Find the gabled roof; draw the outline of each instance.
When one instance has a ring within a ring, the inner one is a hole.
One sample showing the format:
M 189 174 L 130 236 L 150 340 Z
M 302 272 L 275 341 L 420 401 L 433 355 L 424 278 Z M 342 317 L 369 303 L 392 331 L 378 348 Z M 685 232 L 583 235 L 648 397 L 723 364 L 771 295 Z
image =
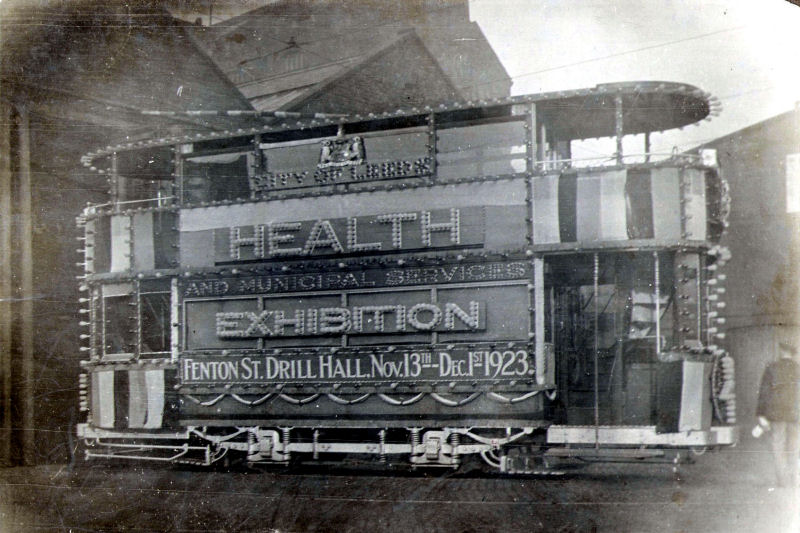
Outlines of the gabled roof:
M 180 111 L 198 109 L 252 109 L 248 101 L 210 59 L 185 30 L 185 25 L 170 17 L 165 11 L 132 7 L 126 10 L 115 4 L 76 4 L 53 6 L 18 5 L 4 10 L 1 25 L 3 59 L 0 71 L 3 85 L 14 88 L 18 97 L 38 105 L 53 114 L 80 114 L 129 131 L 133 128 L 162 129 L 171 126 L 189 130 L 222 129 L 242 125 L 242 120 L 225 117 L 208 120 L 185 118 L 180 122 L 142 115 L 140 111 L 150 109 Z M 258 125 L 262 122 L 249 118 L 246 125 Z
M 404 33 L 347 69 L 314 86 L 308 91 L 285 105 L 286 109 L 305 112 L 358 113 L 367 110 L 378 112 L 397 109 L 398 105 L 409 107 L 431 105 L 448 100 L 458 100 L 459 96 L 454 87 L 443 74 L 440 67 L 414 31 Z M 387 71 L 399 64 L 407 64 L 413 67 L 410 71 L 398 76 L 387 76 Z M 403 100 L 399 105 L 394 95 L 401 95 Z
M 408 107 L 411 99 L 416 106 L 460 99 L 459 95 L 414 31 L 410 31 L 399 35 L 359 60 L 338 66 L 336 70 L 325 70 L 326 75 L 311 77 L 311 83 L 288 90 L 253 98 L 252 103 L 260 109 L 302 110 L 307 112 L 356 113 L 366 110 L 377 112 L 398 108 L 398 104 L 391 96 L 402 93 L 405 100 L 401 105 Z M 386 70 L 399 63 L 408 63 L 414 70 L 403 76 L 386 76 Z M 245 90 L 245 94 L 257 94 L 257 82 Z M 350 87 L 344 91 L 351 95 L 342 97 L 343 83 Z M 270 90 L 270 82 L 265 82 L 265 92 Z M 412 83 L 416 79 L 425 80 Z
M 221 68 L 257 107 L 286 101 L 278 95 L 322 82 L 340 75 L 409 31 L 415 31 L 429 54 L 438 65 L 442 76 L 456 89 L 458 97 L 467 99 L 508 96 L 511 84 L 510 79 L 477 24 L 469 20 L 467 0 L 412 0 L 400 2 L 385 0 L 376 0 L 366 4 L 360 0 L 345 0 L 334 2 L 327 0 L 282 0 L 212 26 L 195 30 L 198 38 Z M 395 65 L 396 69 L 413 68 L 413 65 Z M 299 58 L 287 58 L 294 53 Z M 291 69 L 285 65 L 292 62 Z
M 765 131 L 770 131 L 769 135 L 781 136 L 785 136 L 786 127 L 794 124 L 791 122 L 797 120 L 798 114 L 797 110 L 790 110 L 749 125 L 737 130 L 702 144 L 701 147 L 717 147 L 732 142 L 739 142 L 741 138 L 753 135 L 761 134 Z

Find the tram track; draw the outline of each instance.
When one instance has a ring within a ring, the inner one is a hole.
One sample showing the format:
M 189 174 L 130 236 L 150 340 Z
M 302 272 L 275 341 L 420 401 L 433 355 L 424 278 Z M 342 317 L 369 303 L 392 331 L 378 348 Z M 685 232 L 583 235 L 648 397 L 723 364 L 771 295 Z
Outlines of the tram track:
M 56 467 L 19 468 L 0 471 L 0 522 L 8 531 L 46 530 L 105 531 L 118 529 L 156 531 L 452 531 L 582 531 L 590 529 L 624 531 L 780 531 L 784 495 L 758 484 L 759 467 L 753 454 L 713 454 L 704 465 L 695 465 L 677 482 L 670 469 L 641 465 L 594 465 L 563 478 L 519 478 L 434 472 L 402 476 L 350 471 L 293 469 L 282 471 L 210 471 L 130 465 L 126 467 L 95 464 L 71 469 Z

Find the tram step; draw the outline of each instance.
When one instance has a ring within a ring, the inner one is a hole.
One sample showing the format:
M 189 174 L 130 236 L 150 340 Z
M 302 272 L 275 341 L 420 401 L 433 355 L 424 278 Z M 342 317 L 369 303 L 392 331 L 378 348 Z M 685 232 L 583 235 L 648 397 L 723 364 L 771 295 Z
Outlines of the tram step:
M 650 449 L 614 448 L 577 448 L 557 447 L 548 449 L 544 455 L 548 457 L 573 458 L 619 459 L 645 459 L 666 456 L 663 450 Z

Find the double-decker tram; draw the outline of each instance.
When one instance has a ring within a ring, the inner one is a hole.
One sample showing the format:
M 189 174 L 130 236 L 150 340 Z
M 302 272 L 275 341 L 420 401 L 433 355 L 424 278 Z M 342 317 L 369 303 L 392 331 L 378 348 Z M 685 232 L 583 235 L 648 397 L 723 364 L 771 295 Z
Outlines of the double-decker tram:
M 109 177 L 110 203 L 88 206 L 78 220 L 84 232 L 83 322 L 86 344 L 80 384 L 85 421 L 77 427 L 88 457 L 210 464 L 236 457 L 252 463 L 335 460 L 350 456 L 421 466 L 457 467 L 471 455 L 508 474 L 545 471 L 551 460 L 567 457 L 662 459 L 684 450 L 731 445 L 736 439 L 732 360 L 721 346 L 725 250 L 717 243 L 727 223 L 728 195 L 713 152 L 656 154 L 650 148 L 650 134 L 702 121 L 715 110 L 711 95 L 681 83 L 642 82 L 601 85 L 590 89 L 343 117 L 279 113 L 264 127 L 125 143 L 86 154 L 83 164 Z M 577 158 L 578 146 L 606 136 L 611 154 Z M 634 142 L 643 147 L 635 153 L 622 152 Z

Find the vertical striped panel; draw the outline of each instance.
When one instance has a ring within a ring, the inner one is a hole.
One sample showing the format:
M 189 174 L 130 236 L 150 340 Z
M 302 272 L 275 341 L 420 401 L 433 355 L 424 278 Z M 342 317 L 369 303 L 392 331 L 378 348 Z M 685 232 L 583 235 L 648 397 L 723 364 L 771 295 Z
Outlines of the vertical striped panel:
M 694 240 L 706 240 L 707 218 L 705 186 L 705 176 L 703 171 L 695 169 L 684 169 L 685 197 L 685 214 L 686 216 L 685 227 L 686 238 Z
M 564 174 L 559 177 L 558 188 L 558 217 L 560 242 L 573 242 L 577 240 L 577 226 L 576 222 L 577 208 L 577 181 L 578 179 L 576 174 Z
M 651 184 L 651 174 L 649 170 L 636 170 L 630 169 L 627 173 L 625 188 L 627 227 L 627 234 L 630 239 L 652 239 L 654 235 L 653 206 L 653 200 Z
M 164 369 L 159 370 L 149 370 L 145 372 L 145 376 L 147 403 L 147 415 L 144 427 L 150 429 L 162 427 L 162 423 L 165 401 L 165 388 Z
M 88 273 L 95 273 L 95 259 L 94 261 L 96 247 L 95 244 L 95 238 L 97 222 L 96 218 L 87 221 L 85 225 L 85 237 L 86 239 L 84 247 L 85 250 L 84 255 L 86 265 L 84 270 Z
M 650 392 L 651 405 L 655 402 L 655 412 L 656 431 L 664 433 L 678 432 L 679 424 L 681 395 L 683 376 L 682 370 L 684 361 L 675 361 L 673 362 L 661 362 L 655 365 L 648 365 L 651 377 L 653 366 L 655 366 L 655 388 Z
M 155 268 L 154 237 L 153 212 L 146 212 L 144 213 L 138 213 L 133 216 L 133 248 L 134 268 L 138 270 L 151 270 Z
M 604 241 L 623 240 L 628 238 L 626 215 L 626 179 L 627 175 L 625 170 L 616 170 L 596 176 L 600 181 L 600 239 Z
M 131 220 L 129 216 L 121 215 L 111 216 L 111 266 L 110 271 L 115 272 L 130 270 L 130 252 L 131 248 L 130 243 L 131 236 L 130 231 Z
M 170 349 L 172 361 L 177 361 L 180 352 L 181 326 L 181 304 L 180 291 L 177 277 L 171 278 L 170 295 L 170 320 L 171 324 L 170 343 Z
M 101 411 L 102 406 L 101 393 L 101 382 L 100 373 L 92 371 L 91 376 L 90 392 L 91 396 L 90 400 L 91 412 L 94 424 L 98 426 L 102 425 L 101 418 L 102 420 Z
M 576 240 L 580 242 L 597 241 L 601 239 L 601 183 L 600 174 L 592 174 L 584 176 L 578 176 L 577 181 L 576 204 Z
M 98 371 L 92 373 L 92 413 L 94 422 L 98 427 L 111 428 L 114 426 L 115 415 L 114 404 L 114 371 Z
M 153 228 L 154 268 L 158 269 L 175 267 L 178 263 L 178 254 L 177 250 L 178 236 L 177 226 L 178 226 L 177 214 L 172 212 L 160 211 L 152 214 L 153 220 Z
M 559 221 L 559 186 L 559 175 L 547 175 L 533 179 L 533 233 L 533 244 L 547 244 L 560 242 Z
M 545 324 L 544 270 L 544 261 L 540 256 L 533 259 L 534 275 L 534 307 L 535 313 L 534 317 L 535 321 L 534 328 L 535 350 L 535 365 L 536 379 L 538 384 L 544 384 L 546 379 Z
M 705 362 L 683 361 L 681 397 L 681 402 L 678 426 L 678 431 L 708 430 L 712 416 L 709 389 L 711 370 L 711 364 Z
M 673 168 L 653 168 L 651 172 L 651 185 L 653 220 L 653 231 L 655 239 L 681 239 L 680 202 L 679 169 Z
M 88 242 L 92 242 L 94 246 L 92 251 L 94 260 L 93 265 L 95 273 L 101 273 L 108 272 L 111 267 L 111 230 L 110 217 L 104 216 L 95 219 L 93 227 L 94 234 Z
M 109 283 L 102 286 L 102 291 L 103 297 L 123 296 L 127 296 L 132 294 L 134 290 L 134 287 L 132 283 Z
M 141 428 L 145 427 L 145 421 L 147 413 L 147 400 L 146 371 L 138 370 L 132 370 L 128 372 L 129 383 L 128 408 L 129 418 L 128 427 L 133 428 Z
M 123 370 L 113 372 L 113 393 L 114 419 L 114 429 L 124 429 L 128 427 L 129 411 L 128 413 L 129 403 L 129 380 L 128 371 Z

